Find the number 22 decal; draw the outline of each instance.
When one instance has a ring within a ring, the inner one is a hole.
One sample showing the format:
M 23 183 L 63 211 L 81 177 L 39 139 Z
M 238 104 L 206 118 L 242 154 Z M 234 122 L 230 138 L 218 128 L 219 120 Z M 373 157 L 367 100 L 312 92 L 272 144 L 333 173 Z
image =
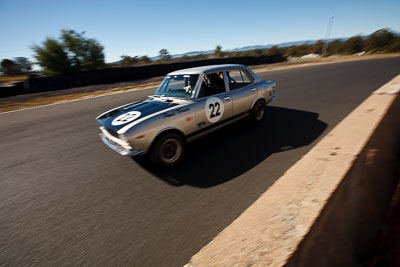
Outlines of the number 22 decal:
M 208 121 L 213 123 L 219 121 L 222 117 L 224 110 L 224 105 L 221 99 L 217 97 L 211 97 L 206 101 L 205 105 L 205 109 L 206 117 Z
M 221 115 L 220 110 L 220 104 L 217 102 L 216 101 L 213 105 L 213 103 L 209 104 L 209 107 L 211 110 L 210 118 L 215 118 L 213 117 L 219 116 Z M 215 110 L 215 114 L 214 112 Z

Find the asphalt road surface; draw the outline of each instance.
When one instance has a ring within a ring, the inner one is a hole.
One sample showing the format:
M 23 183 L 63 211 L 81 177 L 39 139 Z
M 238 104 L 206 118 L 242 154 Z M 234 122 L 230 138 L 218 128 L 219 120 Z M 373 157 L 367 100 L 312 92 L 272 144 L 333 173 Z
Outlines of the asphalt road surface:
M 41 266 L 80 265 L 182 266 L 203 246 L 228 225 L 327 133 L 371 93 L 400 72 L 400 58 L 393 58 L 330 64 L 259 73 L 262 78 L 277 81 L 278 99 L 267 110 L 267 119 L 259 126 L 242 121 L 190 144 L 188 153 L 182 165 L 167 171 L 159 171 L 142 158 L 135 160 L 119 155 L 104 145 L 98 137 L 98 126 L 94 118 L 101 113 L 113 107 L 144 98 L 151 93 L 151 89 L 3 114 L 0 114 L 0 266 L 35 265 Z

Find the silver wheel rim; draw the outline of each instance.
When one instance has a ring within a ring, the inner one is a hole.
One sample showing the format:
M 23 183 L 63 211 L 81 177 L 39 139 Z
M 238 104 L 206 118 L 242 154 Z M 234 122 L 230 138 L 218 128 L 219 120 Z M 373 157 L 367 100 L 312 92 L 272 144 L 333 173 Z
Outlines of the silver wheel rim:
M 259 121 L 264 117 L 264 106 L 263 104 L 259 104 L 256 106 L 255 113 L 255 118 L 258 122 Z
M 163 162 L 169 164 L 176 162 L 180 157 L 182 153 L 182 147 L 181 143 L 177 140 L 173 138 L 169 138 L 171 139 L 167 139 L 161 144 L 159 154 L 160 152 L 160 157 Z

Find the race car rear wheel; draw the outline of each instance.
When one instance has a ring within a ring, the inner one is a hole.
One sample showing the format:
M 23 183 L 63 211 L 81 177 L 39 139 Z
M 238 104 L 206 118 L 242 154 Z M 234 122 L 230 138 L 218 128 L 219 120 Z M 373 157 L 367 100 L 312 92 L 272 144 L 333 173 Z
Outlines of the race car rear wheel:
M 251 112 L 251 118 L 256 122 L 260 122 L 264 119 L 265 111 L 265 105 L 263 101 L 261 100 L 257 102 L 256 102 Z
M 167 166 L 165 167 L 172 166 L 178 164 L 181 160 L 183 156 L 184 150 L 184 141 L 180 134 L 172 133 L 167 133 L 157 139 L 150 154 L 151 159 L 157 164 L 161 166 Z

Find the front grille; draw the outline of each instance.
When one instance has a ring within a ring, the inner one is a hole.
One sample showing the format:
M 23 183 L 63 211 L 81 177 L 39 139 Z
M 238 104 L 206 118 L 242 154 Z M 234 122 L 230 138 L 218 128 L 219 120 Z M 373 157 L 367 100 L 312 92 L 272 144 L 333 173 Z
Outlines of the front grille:
M 105 127 L 105 130 L 111 135 L 117 138 L 119 138 L 119 136 L 117 132 L 111 129 Z
M 130 150 L 132 149 L 131 145 L 127 141 L 120 139 L 118 133 L 114 131 L 103 126 L 100 128 L 103 133 L 104 137 L 105 138 L 114 146 L 124 150 Z
M 109 142 L 120 149 L 123 149 L 123 147 L 119 144 L 115 142 L 112 140 L 108 139 Z

